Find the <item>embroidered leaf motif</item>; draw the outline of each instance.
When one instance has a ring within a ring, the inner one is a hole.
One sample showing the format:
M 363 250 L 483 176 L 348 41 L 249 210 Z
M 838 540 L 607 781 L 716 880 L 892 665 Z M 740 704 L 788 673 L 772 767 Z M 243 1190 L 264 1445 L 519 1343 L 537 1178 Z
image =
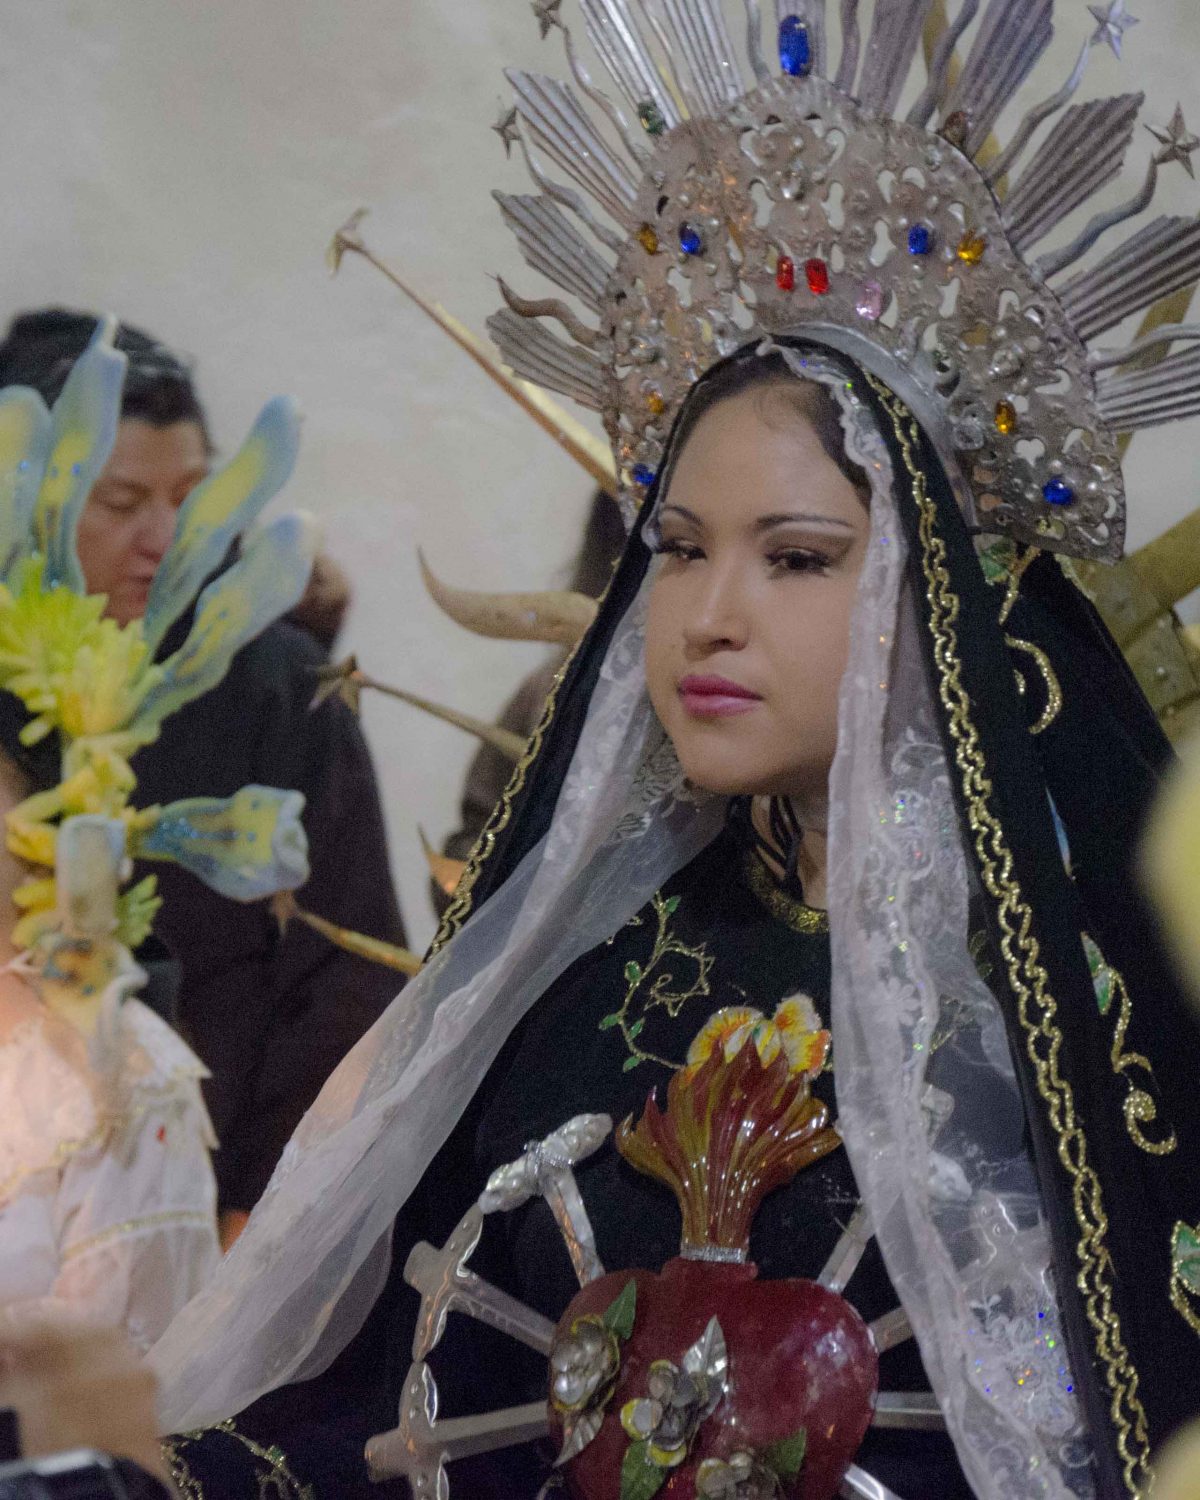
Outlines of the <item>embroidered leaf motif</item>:
M 1111 1007 L 1114 993 L 1113 972 L 1106 963 L 1100 949 L 1087 933 L 1082 933 L 1082 937 L 1084 949 L 1092 979 L 1100 1014 L 1106 1017 Z
M 631 984 L 635 984 L 639 982 L 642 976 L 642 972 L 640 964 L 631 959 L 625 966 L 624 973 L 626 981 Z
M 630 1040 L 635 1040 L 641 1033 L 645 1026 L 645 1017 L 638 1019 L 629 1029 L 629 1036 Z
M 668 915 L 673 915 L 677 910 L 680 904 L 681 898 L 678 894 L 667 899 L 664 904 L 664 909 Z
M 599 1030 L 605 1030 L 610 1029 L 618 1024 L 621 1018 L 619 1012 L 615 1012 L 607 1015 L 599 1022 Z
M 637 1067 L 643 1059 L 639 1056 L 635 1055 L 626 1059 L 623 1065 L 622 1072 L 628 1072 Z
M 792 1436 L 770 1445 L 763 1453 L 763 1461 L 782 1481 L 790 1481 L 798 1475 L 805 1459 L 807 1438 L 806 1429 L 801 1429 Z
M 1177 1223 L 1172 1239 L 1172 1263 L 1175 1274 L 1187 1289 L 1194 1294 L 1200 1295 L 1200 1233 L 1182 1223 Z
M 649 1440 L 631 1442 L 624 1455 L 621 1474 L 620 1500 L 650 1500 L 664 1484 L 670 1471 L 665 1468 L 654 1465 L 649 1459 Z
M 623 1340 L 628 1340 L 632 1334 L 636 1315 L 637 1285 L 634 1280 L 630 1280 L 617 1297 L 604 1312 L 603 1319 L 606 1328 Z
M 994 966 L 988 955 L 988 936 L 985 930 L 979 930 L 970 936 L 968 944 L 968 951 L 979 975 L 986 982 L 990 979 Z

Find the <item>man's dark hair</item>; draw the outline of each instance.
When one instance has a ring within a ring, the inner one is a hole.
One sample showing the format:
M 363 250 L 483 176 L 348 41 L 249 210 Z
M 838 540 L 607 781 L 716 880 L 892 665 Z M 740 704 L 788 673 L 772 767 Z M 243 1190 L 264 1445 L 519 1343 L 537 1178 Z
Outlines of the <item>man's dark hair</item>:
M 0 386 L 19 385 L 31 387 L 51 406 L 62 391 L 72 366 L 88 346 L 99 320 L 95 314 L 54 307 L 23 312 L 14 318 L 0 346 Z M 129 359 L 122 400 L 122 417 L 139 419 L 159 428 L 179 422 L 195 422 L 204 432 L 206 446 L 211 446 L 206 415 L 195 390 L 190 370 L 184 362 L 157 340 L 138 328 L 121 324 L 114 343 Z

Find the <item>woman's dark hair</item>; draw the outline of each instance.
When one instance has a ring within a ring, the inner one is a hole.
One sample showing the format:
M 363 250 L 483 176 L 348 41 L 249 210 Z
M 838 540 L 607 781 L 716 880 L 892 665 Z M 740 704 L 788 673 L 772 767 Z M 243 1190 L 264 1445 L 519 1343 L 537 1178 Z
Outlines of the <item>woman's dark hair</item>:
M 74 363 L 88 346 L 99 320 L 94 314 L 53 307 L 24 312 L 14 318 L 0 346 L 0 386 L 19 385 L 34 388 L 49 406 L 59 397 Z M 114 345 L 127 355 L 128 365 L 122 396 L 122 417 L 142 420 L 157 428 L 181 422 L 194 422 L 203 430 L 206 446 L 211 447 L 207 419 L 186 364 L 148 333 L 123 323 L 118 330 Z
M 870 482 L 866 471 L 847 455 L 839 405 L 827 386 L 814 380 L 799 379 L 779 351 L 761 355 L 746 349 L 715 366 L 694 386 L 682 409 L 672 441 L 670 467 L 674 466 L 698 422 L 718 404 L 752 391 L 760 393 L 762 400 L 760 413 L 767 422 L 772 420 L 772 408 L 803 417 L 810 423 L 827 455 L 867 503 L 870 497 Z

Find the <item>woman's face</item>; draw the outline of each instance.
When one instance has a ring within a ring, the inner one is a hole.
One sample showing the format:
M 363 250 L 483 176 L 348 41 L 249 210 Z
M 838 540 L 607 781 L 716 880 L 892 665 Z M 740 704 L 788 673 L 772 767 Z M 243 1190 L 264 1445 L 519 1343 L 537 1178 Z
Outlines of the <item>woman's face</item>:
M 826 452 L 813 426 L 780 388 L 758 387 L 718 403 L 698 421 L 677 461 L 660 513 L 663 556 L 650 593 L 646 640 L 647 683 L 652 703 L 672 740 L 686 775 L 696 785 L 724 795 L 768 794 L 823 799 L 836 746 L 838 693 L 847 658 L 850 620 L 870 522 L 863 498 Z

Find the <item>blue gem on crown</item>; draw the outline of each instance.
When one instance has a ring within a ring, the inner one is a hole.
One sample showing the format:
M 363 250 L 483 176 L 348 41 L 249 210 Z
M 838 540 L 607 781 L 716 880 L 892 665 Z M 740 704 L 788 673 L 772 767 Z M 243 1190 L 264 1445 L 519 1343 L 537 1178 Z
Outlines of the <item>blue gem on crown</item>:
M 784 74 L 796 77 L 807 76 L 812 70 L 813 62 L 811 41 L 808 26 L 795 14 L 784 17 L 779 24 L 778 41 L 780 64 Z
M 1049 504 L 1056 506 L 1068 506 L 1076 499 L 1075 492 L 1067 482 L 1060 477 L 1054 477 L 1043 486 L 1042 492 L 1044 500 Z

